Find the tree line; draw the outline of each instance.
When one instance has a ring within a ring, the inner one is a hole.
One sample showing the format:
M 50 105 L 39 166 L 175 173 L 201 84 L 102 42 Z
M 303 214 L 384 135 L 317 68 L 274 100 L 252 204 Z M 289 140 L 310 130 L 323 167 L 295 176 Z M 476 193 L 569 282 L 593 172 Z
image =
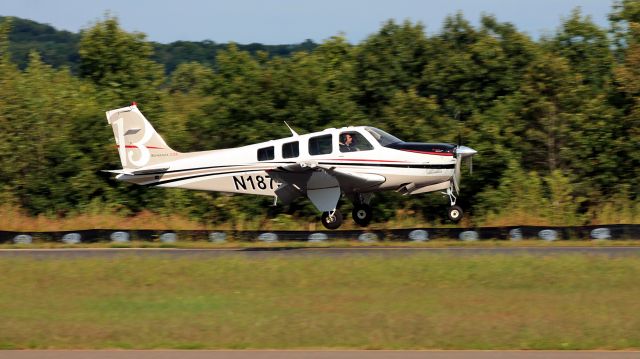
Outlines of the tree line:
M 49 25 L 13 16 L 10 20 L 12 24 L 8 34 L 10 42 L 9 47 L 12 62 L 16 63 L 20 69 L 25 69 L 29 61 L 29 55 L 34 49 L 40 54 L 42 61 L 56 68 L 65 66 L 69 67 L 72 73 L 77 74 L 80 61 L 78 49 L 82 34 L 57 29 Z M 177 41 L 166 44 L 151 41 L 154 50 L 151 59 L 163 65 L 167 74 L 173 72 L 179 64 L 194 61 L 212 66 L 215 65 L 215 55 L 218 50 L 223 50 L 229 45 L 208 40 L 202 41 Z M 238 48 L 254 55 L 259 51 L 265 51 L 271 56 L 287 56 L 298 51 L 311 51 L 318 45 L 312 41 L 308 39 L 298 44 L 267 45 L 259 43 L 237 44 Z M 0 22 L 7 17 L 0 16 Z
M 278 57 L 263 51 L 251 53 L 231 44 L 209 55 L 216 61 L 179 63 L 171 72 L 154 58 L 154 46 L 144 34 L 124 32 L 116 18 L 107 17 L 80 33 L 77 71 L 67 67 L 55 68 L 44 62 L 38 51 L 31 51 L 24 70 L 10 58 L 11 20 L 4 18 L 0 30 L 0 201 L 31 213 L 62 217 L 81 213 L 106 211 L 127 216 L 148 209 L 160 214 L 176 213 L 208 223 L 233 223 L 241 218 L 263 216 L 272 199 L 169 189 L 145 188 L 116 182 L 100 170 L 121 168 L 103 112 L 135 101 L 170 145 L 179 152 L 232 147 L 288 136 L 285 120 L 300 133 L 348 125 L 374 125 L 404 140 L 424 142 L 459 142 L 478 150 L 471 175 L 465 170 L 459 202 L 468 211 L 470 224 L 576 224 L 637 221 L 639 217 L 640 156 L 640 1 L 622 0 L 612 6 L 609 28 L 601 28 L 577 9 L 565 18 L 554 34 L 535 40 L 508 23 L 486 14 L 475 27 L 460 13 L 447 17 L 439 32 L 428 36 L 422 23 L 388 21 L 362 42 L 354 45 L 338 34 L 309 49 Z M 373 202 L 377 218 L 393 220 L 409 216 L 420 221 L 440 222 L 448 202 L 439 194 L 402 197 L 394 192 L 378 195 Z M 279 210 L 288 218 L 302 222 L 317 214 L 307 200 Z

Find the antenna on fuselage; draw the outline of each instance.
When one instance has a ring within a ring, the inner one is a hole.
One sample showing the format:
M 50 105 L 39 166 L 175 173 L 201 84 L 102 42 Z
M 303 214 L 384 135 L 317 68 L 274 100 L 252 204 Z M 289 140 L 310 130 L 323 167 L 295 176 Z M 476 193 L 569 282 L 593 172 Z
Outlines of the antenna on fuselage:
M 286 121 L 283 121 L 288 128 L 291 132 L 293 136 L 299 136 L 298 133 L 297 133 L 290 127 Z

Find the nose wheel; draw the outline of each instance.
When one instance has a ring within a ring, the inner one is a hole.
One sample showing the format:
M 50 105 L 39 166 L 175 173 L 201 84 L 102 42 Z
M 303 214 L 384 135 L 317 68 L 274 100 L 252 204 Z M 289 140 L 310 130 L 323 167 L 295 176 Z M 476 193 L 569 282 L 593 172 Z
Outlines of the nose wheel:
M 328 212 L 323 212 L 321 219 L 322 224 L 328 229 L 332 230 L 336 229 L 340 227 L 343 221 L 343 219 L 342 215 L 340 211 L 336 209 L 336 210 Z
M 372 216 L 372 210 L 370 206 L 366 204 L 362 203 L 363 204 L 358 204 L 354 205 L 354 208 L 352 212 L 352 216 L 355 222 L 360 226 L 365 227 L 371 222 Z
M 448 217 L 452 222 L 457 223 L 462 219 L 463 215 L 463 211 L 461 207 L 455 205 L 457 199 L 453 192 L 453 182 L 448 189 L 446 193 L 449 197 L 451 206 L 447 209 L 447 213 Z
M 461 207 L 454 205 L 450 207 L 447 209 L 448 218 L 455 223 L 459 222 L 462 218 L 463 216 L 463 212 L 461 208 Z

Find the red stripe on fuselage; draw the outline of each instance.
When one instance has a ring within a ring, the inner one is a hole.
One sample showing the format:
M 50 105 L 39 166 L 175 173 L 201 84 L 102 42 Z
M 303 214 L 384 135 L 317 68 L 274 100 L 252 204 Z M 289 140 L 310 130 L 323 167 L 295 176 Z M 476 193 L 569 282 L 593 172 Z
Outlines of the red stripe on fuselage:
M 406 161 L 385 160 L 381 160 L 363 159 L 349 159 L 343 158 L 341 159 L 329 159 L 326 161 L 353 161 L 372 162 L 378 162 L 397 163 L 406 163 Z

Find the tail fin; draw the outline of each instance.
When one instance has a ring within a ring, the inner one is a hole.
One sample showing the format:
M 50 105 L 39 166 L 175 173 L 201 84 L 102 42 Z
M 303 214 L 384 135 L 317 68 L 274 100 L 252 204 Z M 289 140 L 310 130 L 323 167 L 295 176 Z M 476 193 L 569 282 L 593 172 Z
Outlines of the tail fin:
M 163 163 L 168 161 L 175 160 L 179 153 L 170 148 L 158 133 L 154 129 L 137 107 L 135 103 L 130 106 L 112 110 L 106 112 L 108 123 L 112 126 L 114 133 L 123 170 L 134 170 Z

